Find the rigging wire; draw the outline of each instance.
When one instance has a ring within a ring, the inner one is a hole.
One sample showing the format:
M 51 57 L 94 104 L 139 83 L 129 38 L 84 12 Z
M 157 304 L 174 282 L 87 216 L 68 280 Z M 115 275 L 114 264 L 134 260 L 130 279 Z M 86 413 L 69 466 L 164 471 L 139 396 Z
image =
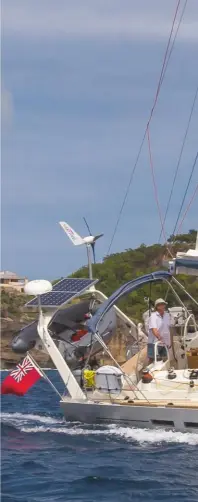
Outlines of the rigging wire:
M 164 228 L 162 215 L 159 200 L 157 186 L 155 178 L 154 167 L 152 156 L 151 147 L 150 137 L 149 126 L 147 129 L 147 136 L 148 144 L 149 156 L 151 171 L 152 178 L 155 196 L 156 201 L 159 215 L 161 225 L 162 229 L 162 232 L 166 242 L 166 236 Z
M 161 85 L 164 79 L 167 67 L 171 56 L 175 45 L 176 40 L 178 33 L 186 8 L 188 0 L 185 0 L 185 2 L 179 19 L 177 27 L 175 31 L 175 34 L 172 43 L 167 59 L 166 64 L 164 70 L 163 79 L 162 77 L 161 83 Z
M 179 211 L 174 228 L 172 235 L 174 236 L 176 231 L 177 225 L 181 214 L 186 197 L 191 180 L 196 166 L 196 164 L 198 157 L 198 150 L 197 153 L 195 157 L 191 171 L 186 188 L 184 194 L 181 205 Z
M 154 190 L 155 197 L 161 225 L 162 231 L 164 238 L 165 242 L 167 242 L 163 221 L 161 209 L 159 201 L 159 199 L 157 187 L 155 176 L 154 167 L 152 156 L 151 145 L 149 128 L 148 126 L 147 131 L 147 137 L 149 154 L 149 158 L 151 171 L 152 179 Z M 169 247 L 167 245 L 167 251 L 170 255 L 172 259 L 173 257 L 173 256 Z
M 164 227 L 168 213 L 175 185 L 182 157 L 186 141 L 190 126 L 191 121 L 195 106 L 198 93 L 198 86 L 197 86 L 195 94 L 193 100 L 187 125 L 182 143 L 180 152 L 178 160 L 176 167 L 174 176 L 172 184 L 166 209 L 165 214 L 163 221 L 163 227 Z M 162 236 L 162 229 L 159 238 L 159 243 Z
M 128 183 L 118 216 L 114 229 L 107 253 L 107 256 L 111 249 L 117 230 L 121 217 L 128 195 L 139 160 L 142 150 L 147 133 L 148 126 L 149 126 L 155 109 L 160 91 L 165 75 L 168 65 L 174 46 L 179 29 L 184 13 L 186 7 L 187 1 L 185 2 L 179 22 L 172 44 L 170 51 L 169 49 L 176 20 L 181 1 L 182 0 L 178 0 L 175 11 L 173 19 L 170 33 L 165 53 L 163 61 L 162 67 L 156 92 L 153 105 L 150 114 L 143 136 L 137 155 Z
M 169 52 L 169 49 L 176 19 L 178 11 L 180 6 L 181 0 L 178 0 L 177 6 L 175 12 L 168 41 L 164 57 L 161 71 L 159 80 L 155 97 L 153 106 L 151 110 L 150 116 L 148 121 L 147 128 L 150 124 L 151 120 L 157 101 L 162 84 L 165 76 L 167 67 L 174 47 L 175 42 L 181 22 L 184 14 L 187 3 L 187 0 L 186 0 L 179 22 L 172 43 L 170 50 Z
M 177 233 L 180 234 L 181 232 L 181 228 L 183 224 L 185 218 L 195 198 L 198 193 L 198 182 L 195 189 L 195 192 L 194 190 L 193 194 L 187 206 L 186 211 L 185 211 L 182 219 L 178 227 Z

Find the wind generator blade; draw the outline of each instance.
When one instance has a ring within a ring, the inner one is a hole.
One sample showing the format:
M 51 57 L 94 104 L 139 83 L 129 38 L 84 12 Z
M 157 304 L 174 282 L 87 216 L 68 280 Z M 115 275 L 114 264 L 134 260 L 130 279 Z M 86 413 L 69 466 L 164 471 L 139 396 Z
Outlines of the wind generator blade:
M 94 264 L 96 264 L 95 249 L 95 243 L 94 241 L 91 245 L 93 253 L 93 256 Z
M 103 234 L 98 234 L 100 235 L 96 235 L 94 238 L 94 242 L 95 241 L 101 237 L 105 235 Z
M 80 245 L 84 244 L 84 242 L 81 236 L 75 232 L 73 228 L 65 222 L 59 222 L 59 223 L 62 228 L 74 245 Z
M 88 230 L 90 237 L 92 235 L 88 224 L 85 218 L 86 217 L 83 217 L 85 224 Z

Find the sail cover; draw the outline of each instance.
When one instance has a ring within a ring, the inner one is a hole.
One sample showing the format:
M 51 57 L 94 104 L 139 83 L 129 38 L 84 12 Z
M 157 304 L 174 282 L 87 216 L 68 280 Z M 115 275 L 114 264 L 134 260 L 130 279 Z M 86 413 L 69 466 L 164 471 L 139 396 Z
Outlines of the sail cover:
M 174 261 L 174 265 L 176 274 L 182 274 L 198 276 L 198 234 L 197 232 L 197 237 L 196 248 L 194 249 L 189 249 L 186 253 L 182 252 L 178 252 Z
M 198 255 L 197 258 L 195 257 L 191 259 L 187 258 L 176 258 L 175 261 L 175 268 L 176 274 L 181 274 L 198 276 Z
M 95 315 L 87 322 L 87 328 L 93 333 L 97 333 L 99 324 L 107 312 L 116 304 L 119 299 L 141 287 L 146 284 L 165 280 L 169 281 L 172 277 L 171 273 L 164 271 L 158 271 L 140 277 L 132 280 L 126 283 L 117 289 L 101 306 L 97 311 Z

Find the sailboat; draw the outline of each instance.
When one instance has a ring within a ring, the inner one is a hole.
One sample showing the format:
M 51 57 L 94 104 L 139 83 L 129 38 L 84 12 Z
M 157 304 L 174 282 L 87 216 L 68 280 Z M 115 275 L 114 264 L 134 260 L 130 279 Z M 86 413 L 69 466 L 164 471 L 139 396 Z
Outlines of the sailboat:
M 30 301 L 27 306 L 38 305 L 39 315 L 37 330 L 44 349 L 48 352 L 66 387 L 66 393 L 59 402 L 66 420 L 94 423 L 100 421 L 128 423 L 134 426 L 152 428 L 158 426 L 172 428 L 183 431 L 198 430 L 198 329 L 196 320 L 193 314 L 179 297 L 178 288 L 197 307 L 198 303 L 185 289 L 171 272 L 165 270 L 151 273 L 132 280 L 123 285 L 101 304 L 85 323 L 90 337 L 89 352 L 81 370 L 81 378 L 77 378 L 57 346 L 49 328 L 51 321 L 64 304 L 68 294 L 64 289 L 65 279 L 53 287 L 49 281 L 31 281 L 26 286 L 26 294 L 36 295 L 35 299 Z M 182 323 L 179 322 L 178 313 L 172 312 L 174 333 L 172 339 L 173 351 L 166 350 L 166 355 L 161 358 L 159 348 L 159 341 L 155 345 L 154 361 L 148 366 L 146 348 L 141 349 L 121 366 L 111 354 L 105 338 L 111 331 L 117 301 L 126 295 L 134 292 L 146 284 L 160 284 L 167 284 L 167 290 L 170 289 L 180 303 L 182 310 Z M 103 365 L 92 372 L 92 384 L 87 386 L 86 379 L 82 377 L 88 365 L 89 356 L 96 343 L 112 360 L 112 365 Z M 193 265 L 197 271 L 198 256 L 196 258 L 197 243 L 193 254 Z M 95 294 L 95 286 L 92 282 L 91 287 L 92 298 Z M 182 327 L 182 334 L 178 335 L 178 326 Z M 59 295 L 62 290 L 62 301 L 57 301 Z M 178 270 L 177 257 L 176 258 L 176 275 Z M 192 259 L 189 272 L 192 273 Z M 192 335 L 189 339 L 189 326 Z

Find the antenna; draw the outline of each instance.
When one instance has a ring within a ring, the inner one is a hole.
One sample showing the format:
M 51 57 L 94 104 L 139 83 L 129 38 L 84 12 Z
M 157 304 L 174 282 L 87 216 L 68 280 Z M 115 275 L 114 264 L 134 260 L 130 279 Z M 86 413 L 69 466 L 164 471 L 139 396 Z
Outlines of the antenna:
M 33 280 L 31 281 L 30 281 L 25 285 L 24 290 L 25 294 L 37 297 L 38 301 L 39 315 L 42 316 L 42 312 L 41 301 L 40 295 L 48 293 L 52 291 L 52 283 L 46 280 Z
M 96 240 L 97 240 L 105 234 L 99 234 L 95 236 L 92 235 L 88 224 L 84 216 L 83 218 L 89 233 L 89 236 L 83 238 L 78 234 L 65 222 L 58 222 L 74 245 L 86 245 L 88 261 L 89 278 L 91 279 L 93 278 L 92 269 L 91 248 L 93 253 L 94 262 L 95 264 L 95 244 Z

